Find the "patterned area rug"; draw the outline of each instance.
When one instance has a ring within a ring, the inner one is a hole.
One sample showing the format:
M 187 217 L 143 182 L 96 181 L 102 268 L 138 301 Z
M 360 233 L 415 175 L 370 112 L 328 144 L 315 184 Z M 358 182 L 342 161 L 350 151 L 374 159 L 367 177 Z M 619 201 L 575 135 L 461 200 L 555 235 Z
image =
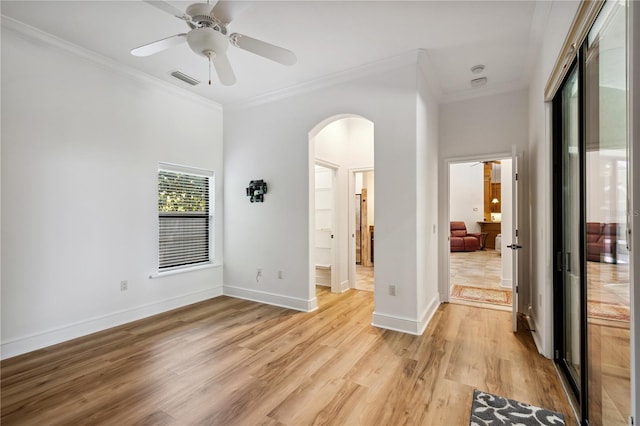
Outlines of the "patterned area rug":
M 477 302 L 487 303 L 505 306 L 511 306 L 512 302 L 512 293 L 510 289 L 497 289 L 467 286 L 454 285 L 451 293 L 451 297 L 462 300 Z
M 619 304 L 589 300 L 588 299 L 587 307 L 588 317 L 593 318 L 618 321 L 626 322 L 630 322 L 630 315 L 629 306 Z
M 510 289 L 497 289 L 468 286 L 454 285 L 451 293 L 451 297 L 461 300 L 493 304 L 504 306 L 512 306 L 512 293 Z M 630 322 L 630 311 L 628 306 L 621 304 L 588 300 L 588 317 L 591 318 L 624 322 Z
M 499 425 L 507 426 L 514 425 L 539 426 L 541 425 L 548 426 L 566 425 L 562 414 L 491 394 L 482 392 L 474 389 L 473 401 L 471 409 L 470 426 Z

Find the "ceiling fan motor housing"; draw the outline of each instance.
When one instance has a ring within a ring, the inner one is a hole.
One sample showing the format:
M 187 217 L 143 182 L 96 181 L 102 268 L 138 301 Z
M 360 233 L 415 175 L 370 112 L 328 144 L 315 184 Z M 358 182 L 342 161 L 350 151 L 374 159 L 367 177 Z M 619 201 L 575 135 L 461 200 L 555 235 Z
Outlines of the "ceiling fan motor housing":
M 212 28 L 203 27 L 191 30 L 187 35 L 187 42 L 191 49 L 198 55 L 206 57 L 210 57 L 212 51 L 217 55 L 223 54 L 227 51 L 229 43 L 227 37 Z
M 213 6 L 205 3 L 195 3 L 188 6 L 186 10 L 186 14 L 191 17 L 192 21 L 199 23 L 204 23 L 208 21 L 210 22 L 213 21 L 210 16 Z
M 225 25 L 221 22 L 212 14 L 213 6 L 205 3 L 196 3 L 189 6 L 186 10 L 186 14 L 191 17 L 191 27 L 210 27 L 215 29 L 226 35 L 227 31 Z

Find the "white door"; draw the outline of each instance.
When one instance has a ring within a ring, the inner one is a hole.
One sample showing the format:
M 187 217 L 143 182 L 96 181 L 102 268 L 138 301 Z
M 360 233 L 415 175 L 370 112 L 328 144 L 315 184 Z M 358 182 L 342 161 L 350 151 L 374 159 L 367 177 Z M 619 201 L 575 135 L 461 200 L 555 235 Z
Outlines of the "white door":
M 515 145 L 512 148 L 512 210 L 511 219 L 512 227 L 511 231 L 512 237 L 512 243 L 507 247 L 511 249 L 512 259 L 512 319 L 513 331 L 517 333 L 517 312 L 519 291 L 518 280 L 518 272 L 519 268 L 518 257 L 518 250 L 523 247 L 519 243 L 518 218 L 518 186 L 519 182 L 518 167 L 518 158 Z

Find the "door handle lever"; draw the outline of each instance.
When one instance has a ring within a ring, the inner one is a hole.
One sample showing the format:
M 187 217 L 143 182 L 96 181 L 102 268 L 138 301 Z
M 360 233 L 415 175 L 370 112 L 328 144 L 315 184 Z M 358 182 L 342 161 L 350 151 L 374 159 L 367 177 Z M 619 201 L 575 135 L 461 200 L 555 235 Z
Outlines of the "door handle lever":
M 523 246 L 516 244 L 511 244 L 507 245 L 507 247 L 513 250 L 515 250 L 523 248 Z

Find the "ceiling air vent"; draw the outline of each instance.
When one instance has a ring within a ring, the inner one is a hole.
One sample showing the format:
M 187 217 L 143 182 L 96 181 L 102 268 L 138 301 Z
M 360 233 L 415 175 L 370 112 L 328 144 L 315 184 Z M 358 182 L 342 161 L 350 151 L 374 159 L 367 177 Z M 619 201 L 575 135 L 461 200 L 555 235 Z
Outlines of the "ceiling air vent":
M 170 75 L 176 78 L 193 86 L 194 86 L 200 83 L 200 81 L 196 80 L 196 79 L 185 74 L 179 71 L 174 71 L 170 73 Z

